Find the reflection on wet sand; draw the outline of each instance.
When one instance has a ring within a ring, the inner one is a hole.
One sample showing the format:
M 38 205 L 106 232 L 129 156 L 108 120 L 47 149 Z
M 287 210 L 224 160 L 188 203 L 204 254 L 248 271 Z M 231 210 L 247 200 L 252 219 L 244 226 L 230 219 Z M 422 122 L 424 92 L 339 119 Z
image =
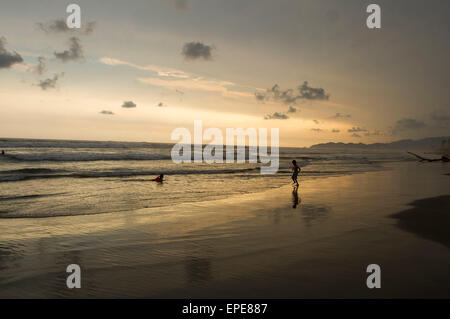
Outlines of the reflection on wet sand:
M 325 205 L 302 204 L 301 209 L 302 213 L 302 217 L 304 221 L 306 226 L 311 226 L 313 222 L 326 218 L 328 214 L 332 211 L 331 207 L 329 207 Z
M 55 249 L 54 242 L 47 238 L 43 238 L 36 241 L 28 241 L 20 245 L 0 246 L 0 268 L 1 272 L 0 281 L 0 285 L 7 288 L 0 292 L 0 296 L 3 297 L 3 292 L 9 295 L 24 298 L 34 297 L 37 295 L 44 298 L 63 297 L 81 297 L 86 295 L 87 290 L 81 290 L 77 289 L 69 290 L 66 286 L 66 279 L 68 275 L 66 271 L 68 265 L 73 264 L 82 265 L 86 264 L 83 250 L 63 250 Z M 45 267 L 45 272 L 43 272 L 41 267 Z M 29 267 L 30 264 L 35 267 Z
M 292 194 L 293 208 L 295 209 L 300 204 L 301 200 L 298 195 L 298 190 L 299 186 L 297 185 L 296 184 L 293 188 Z
M 448 298 L 450 254 L 446 229 L 449 199 L 441 196 L 447 194 L 450 180 L 440 167 L 419 167 L 401 164 L 388 171 L 302 182 L 300 192 L 289 185 L 270 191 L 199 203 L 185 203 L 168 208 L 158 208 L 114 214 L 37 219 L 2 220 L 0 224 L 0 297 L 38 298 L 57 297 L 120 297 L 275 298 L 362 298 L 425 297 Z M 365 266 L 374 261 L 386 266 L 385 278 L 390 278 L 391 284 L 376 292 L 367 291 L 361 276 Z M 66 266 L 77 262 L 82 268 L 82 290 L 69 290 L 66 286 Z M 394 220 L 387 218 L 390 214 L 404 209 L 406 204 L 418 198 L 436 198 L 415 203 L 415 207 L 399 216 L 399 230 Z M 409 187 L 412 180 L 424 187 Z M 433 239 L 448 246 L 443 246 L 422 238 Z M 416 282 L 412 290 L 410 281 Z M 424 272 L 428 276 L 416 276 Z M 407 265 L 414 265 L 409 271 Z
M 292 191 L 292 204 L 293 209 L 300 208 L 302 215 L 304 221 L 306 226 L 311 226 L 311 223 L 316 220 L 322 219 L 332 211 L 331 207 L 324 205 L 307 204 L 303 204 L 299 206 L 302 202 L 302 200 L 298 193 L 299 186 L 295 185 Z

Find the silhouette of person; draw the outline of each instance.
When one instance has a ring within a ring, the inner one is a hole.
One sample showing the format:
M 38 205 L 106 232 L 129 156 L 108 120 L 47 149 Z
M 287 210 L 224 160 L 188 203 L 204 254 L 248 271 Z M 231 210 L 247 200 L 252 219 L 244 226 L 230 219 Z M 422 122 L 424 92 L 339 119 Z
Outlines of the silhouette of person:
M 299 184 L 297 180 L 299 172 L 301 171 L 301 169 L 297 164 L 296 160 L 293 160 L 292 162 L 293 166 L 292 168 L 293 172 L 292 179 L 294 184 L 298 186 Z
M 159 183 L 163 183 L 164 174 L 161 174 L 161 175 L 155 178 L 154 181 L 158 182 Z
M 3 149 L 1 152 L 1 155 L 5 155 L 5 151 Z

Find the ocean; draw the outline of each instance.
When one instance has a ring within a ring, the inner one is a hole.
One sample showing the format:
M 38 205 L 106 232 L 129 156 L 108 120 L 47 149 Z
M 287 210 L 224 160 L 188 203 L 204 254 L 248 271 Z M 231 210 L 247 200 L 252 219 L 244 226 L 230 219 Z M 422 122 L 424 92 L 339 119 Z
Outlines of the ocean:
M 405 153 L 395 152 L 329 151 L 300 148 L 280 148 L 280 167 L 276 174 L 262 176 L 260 169 L 261 163 L 227 164 L 186 163 L 180 164 L 173 163 L 170 154 L 173 144 L 137 142 L 115 142 L 91 141 L 15 139 L 3 138 L 0 142 L 0 150 L 5 150 L 5 155 L 0 157 L 0 218 L 36 218 L 123 212 L 152 207 L 174 206 L 183 203 L 215 200 L 239 194 L 256 193 L 291 183 L 290 163 L 295 158 L 302 168 L 300 180 L 319 178 L 387 169 L 383 163 L 412 159 Z M 161 184 L 151 181 L 160 174 L 165 174 L 165 182 Z

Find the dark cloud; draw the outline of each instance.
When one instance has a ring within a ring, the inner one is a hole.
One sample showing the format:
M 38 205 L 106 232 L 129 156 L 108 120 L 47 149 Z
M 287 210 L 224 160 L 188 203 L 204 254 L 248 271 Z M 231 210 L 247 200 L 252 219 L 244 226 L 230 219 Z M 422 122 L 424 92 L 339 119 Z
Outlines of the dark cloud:
M 325 90 L 322 88 L 313 88 L 309 86 L 308 87 L 308 82 L 305 81 L 302 85 L 298 88 L 300 93 L 299 98 L 311 100 L 329 100 L 329 94 L 326 94 Z
M 348 132 L 350 133 L 363 132 L 367 132 L 367 130 L 363 128 L 357 127 L 352 127 L 352 129 L 349 129 Z
M 287 112 L 288 113 L 296 113 L 297 111 L 298 110 L 294 107 L 290 106 Z
M 86 25 L 85 29 L 84 30 L 84 34 L 88 35 L 92 33 L 94 30 L 96 26 L 96 22 L 88 22 Z
M 354 133 L 350 136 L 353 137 L 358 138 L 362 138 L 360 137 L 362 136 L 356 133 Z
M 166 106 L 163 102 L 159 102 L 157 106 L 160 107 L 165 107 Z
M 295 104 L 299 100 L 328 100 L 331 95 L 327 94 L 323 88 L 314 88 L 309 86 L 307 80 L 303 84 L 294 89 L 281 90 L 278 84 L 275 84 L 271 89 L 267 89 L 266 92 L 255 92 L 255 96 L 258 101 L 262 101 L 269 100 L 281 102 L 285 104 Z
M 202 59 L 207 60 L 211 60 L 212 56 L 211 51 L 212 53 L 213 48 L 212 46 L 206 45 L 200 42 L 189 42 L 184 45 L 182 50 L 182 54 L 186 59 L 191 60 Z
M 348 114 L 337 113 L 332 117 L 336 119 L 341 119 L 345 118 L 347 119 L 352 117 L 350 116 L 352 115 Z
M 270 100 L 276 101 L 280 101 L 286 104 L 295 104 L 297 99 L 297 97 L 294 93 L 294 89 L 289 89 L 284 91 L 280 90 L 280 87 L 276 83 L 272 88 L 267 90 L 266 93 L 259 92 L 255 93 L 255 95 L 259 101 Z
M 184 11 L 188 9 L 188 1 L 186 0 L 174 0 L 175 8 L 180 11 Z
M 134 102 L 130 101 L 125 101 L 122 105 L 123 108 L 135 108 L 137 106 Z
M 418 120 L 409 118 L 403 118 L 405 119 L 398 120 L 395 124 L 392 130 L 392 133 L 395 134 L 405 131 L 420 129 L 424 128 L 427 125 L 422 121 Z
M 266 100 L 266 95 L 263 93 L 259 92 L 255 92 L 255 96 L 258 101 L 262 102 Z
M 62 20 L 55 20 L 44 23 L 37 23 L 37 26 L 43 31 L 47 33 L 58 33 L 69 32 L 73 29 L 68 28 L 66 23 L 65 21 L 61 19 Z
M 89 22 L 85 24 L 82 24 L 80 29 L 76 28 L 68 28 L 67 24 L 65 23 L 67 22 L 62 19 L 57 19 L 59 20 L 54 20 L 44 23 L 37 23 L 38 28 L 45 32 L 46 33 L 50 34 L 51 33 L 58 33 L 79 32 L 86 35 L 87 35 L 91 34 L 94 30 L 96 23 L 94 22 Z
M 104 111 L 99 112 L 100 114 L 107 115 L 113 115 L 116 114 L 111 111 L 107 110 L 102 110 Z
M 0 69 L 5 68 L 9 68 L 13 65 L 17 63 L 21 63 L 23 62 L 23 58 L 16 52 L 11 52 L 7 51 L 5 47 L 6 43 L 6 39 L 2 37 L 0 37 Z
M 32 67 L 32 71 L 40 75 L 44 74 L 46 71 L 46 67 L 45 58 L 43 57 L 38 57 L 38 64 L 36 66 Z
M 264 118 L 265 120 L 278 119 L 283 120 L 290 119 L 288 118 L 290 117 L 283 113 L 276 112 L 272 114 L 267 114 Z
M 332 129 L 332 133 L 338 133 L 341 131 L 338 129 Z
M 40 80 L 38 84 L 37 84 L 42 90 L 46 90 L 50 89 L 55 88 L 60 77 L 64 75 L 64 73 L 59 74 L 61 75 L 55 74 L 53 78 L 48 78 L 44 80 Z
M 323 130 L 319 128 L 313 128 L 310 130 L 317 132 L 322 132 Z
M 273 119 L 289 119 L 289 116 L 286 114 L 292 113 L 296 113 L 297 111 L 298 110 L 294 107 L 290 106 L 288 110 L 287 111 L 282 113 L 280 112 L 276 112 L 272 114 L 268 114 L 264 117 L 266 120 Z
M 450 127 L 450 115 L 441 113 L 442 112 L 440 112 L 435 111 L 430 114 L 430 117 L 434 125 L 441 128 L 446 128 Z
M 54 52 L 55 57 L 63 62 L 76 61 L 83 60 L 84 58 L 83 54 L 83 50 L 79 39 L 76 37 L 71 37 L 69 40 L 70 45 L 69 49 L 62 52 Z
M 439 121 L 449 122 L 450 120 L 450 115 L 446 115 L 435 112 L 434 111 L 431 115 L 431 117 L 434 121 L 441 122 Z

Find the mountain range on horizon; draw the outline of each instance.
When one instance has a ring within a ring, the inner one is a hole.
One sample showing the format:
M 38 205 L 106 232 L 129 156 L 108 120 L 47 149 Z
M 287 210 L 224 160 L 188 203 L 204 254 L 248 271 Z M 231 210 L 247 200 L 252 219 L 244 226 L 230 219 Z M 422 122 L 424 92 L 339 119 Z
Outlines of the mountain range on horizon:
M 400 140 L 388 143 L 374 143 L 370 144 L 358 143 L 351 143 L 333 142 L 316 144 L 311 146 L 310 149 L 356 149 L 379 150 L 390 150 L 407 151 L 412 150 L 433 151 L 439 153 L 444 153 L 448 154 L 450 147 L 450 136 L 445 136 L 443 137 L 433 137 L 425 138 L 417 140 L 407 139 Z

